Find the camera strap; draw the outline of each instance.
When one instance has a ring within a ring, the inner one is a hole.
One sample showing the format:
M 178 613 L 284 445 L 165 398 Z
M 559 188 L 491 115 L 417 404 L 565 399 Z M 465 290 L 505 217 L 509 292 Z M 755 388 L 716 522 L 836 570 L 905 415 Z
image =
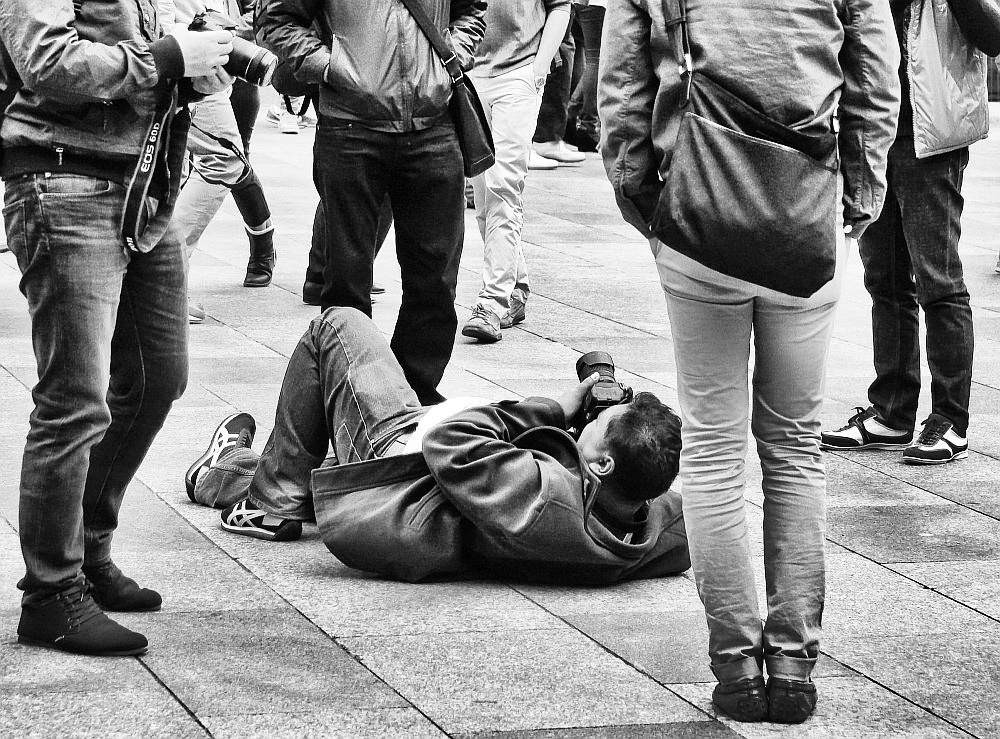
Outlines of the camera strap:
M 162 163 L 168 184 L 168 201 L 174 197 L 172 165 L 179 166 L 179 162 L 169 162 L 169 154 L 175 139 L 186 139 L 190 119 L 185 110 L 173 116 L 176 105 L 176 82 L 172 82 L 158 102 L 143 141 L 136 166 L 128 183 L 120 231 L 122 242 L 128 252 L 148 251 L 152 245 L 144 249 L 140 248 L 140 241 L 150 218 L 159 207 L 159 202 L 155 204 L 153 213 L 149 212 L 149 190 L 158 166 Z

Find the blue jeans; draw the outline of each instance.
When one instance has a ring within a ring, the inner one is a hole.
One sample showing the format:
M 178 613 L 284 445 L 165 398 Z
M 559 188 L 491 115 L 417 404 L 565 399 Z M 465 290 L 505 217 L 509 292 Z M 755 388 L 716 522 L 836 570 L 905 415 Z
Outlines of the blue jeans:
M 333 306 L 353 307 L 371 316 L 372 266 L 378 238 L 380 217 L 387 194 L 395 221 L 396 249 L 402 277 L 402 301 L 390 345 L 411 387 L 425 405 L 444 399 L 436 390 L 452 353 L 458 323 L 454 305 L 459 264 L 464 240 L 464 179 L 461 151 L 450 119 L 422 131 L 388 132 L 370 130 L 355 122 L 320 117 L 314 147 L 314 181 L 324 208 L 326 255 L 321 303 L 324 309 Z
M 718 680 L 727 682 L 760 675 L 764 663 L 770 677 L 807 680 L 818 658 L 825 593 L 825 475 L 819 442 L 826 360 L 832 332 L 837 296 L 824 291 L 808 299 L 791 298 L 718 273 L 706 279 L 689 275 L 684 258 L 658 242 L 651 243 L 667 302 L 677 370 L 677 389 L 683 425 L 680 476 L 685 524 L 696 583 L 707 614 L 711 667 Z M 747 420 L 761 462 L 763 502 L 763 548 L 768 613 L 762 627 L 744 499 L 748 443 Z M 752 384 L 747 385 L 752 346 L 754 351 Z
M 289 359 L 278 400 L 274 427 L 260 457 L 247 448 L 236 449 L 220 458 L 218 465 L 199 476 L 196 499 L 206 504 L 225 506 L 247 495 L 257 507 L 281 517 L 308 520 L 313 517 L 310 478 L 312 470 L 322 465 L 331 446 L 338 463 L 358 462 L 382 456 L 397 435 L 414 425 L 424 411 L 380 331 L 368 317 L 352 308 L 331 308 L 313 320 Z
M 961 186 L 969 155 L 966 148 L 919 160 L 915 157 L 912 136 L 899 136 L 890 150 L 888 160 L 889 188 L 882 213 L 860 238 L 860 254 L 865 268 L 865 284 L 873 300 L 872 317 L 876 378 L 869 388 L 869 401 L 889 427 L 903 430 L 915 427 L 920 385 L 919 307 L 924 310 L 927 360 L 931 375 L 931 411 L 951 421 L 957 434 L 967 434 L 974 346 L 972 311 L 958 251 L 963 205 Z
M 24 604 L 77 584 L 82 578 L 81 567 L 108 562 L 122 497 L 173 403 L 183 392 L 187 378 L 187 328 L 184 253 L 178 234 L 164 223 L 151 223 L 149 228 L 167 228 L 156 248 L 144 254 L 125 253 L 118 236 L 125 188 L 105 180 L 70 174 L 31 174 L 6 182 L 4 215 L 7 238 L 22 273 L 20 288 L 28 300 L 38 380 L 32 391 L 35 406 L 24 452 L 20 485 L 19 532 L 27 574 L 19 585 L 24 591 Z

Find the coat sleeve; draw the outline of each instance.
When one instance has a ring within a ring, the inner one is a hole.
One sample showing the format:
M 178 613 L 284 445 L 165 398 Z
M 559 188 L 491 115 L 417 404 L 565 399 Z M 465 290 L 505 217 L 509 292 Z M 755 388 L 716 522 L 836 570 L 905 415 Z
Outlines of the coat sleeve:
M 320 84 L 325 80 L 331 63 L 331 47 L 321 39 L 314 23 L 321 11 L 323 0 L 260 0 L 258 15 L 258 38 L 262 44 L 278 56 L 281 60 L 289 62 L 294 78 L 308 84 Z
M 464 70 L 472 69 L 475 59 L 475 53 L 485 34 L 485 16 L 488 3 L 484 0 L 453 0 L 450 4 L 449 34 L 455 51 L 459 58 L 460 67 Z
M 889 6 L 885 0 L 848 0 L 845 7 L 844 29 L 845 35 L 840 57 L 844 78 L 844 85 L 839 108 L 841 168 L 844 183 L 843 202 L 845 223 L 855 229 L 863 229 L 878 217 L 883 204 L 886 190 L 886 170 L 888 149 L 895 137 L 900 100 L 899 64 L 900 58 L 899 46 Z
M 647 11 L 635 0 L 611 0 L 607 7 L 599 67 L 598 104 L 603 134 L 601 149 L 605 167 L 624 219 L 639 230 L 647 238 L 653 235 L 649 227 L 662 186 L 659 176 L 660 161 L 653 147 L 652 118 L 658 83 L 651 55 L 651 22 Z
M 989 56 L 994 57 L 1000 54 L 1000 2 L 996 0 L 948 0 L 949 5 L 961 30 L 966 37 L 975 47 Z
M 26 89 L 40 95 L 65 101 L 74 100 L 100 101 L 125 99 L 140 90 L 154 88 L 163 78 L 177 78 L 183 73 L 183 58 L 176 41 L 168 36 L 149 43 L 138 37 L 111 44 L 96 43 L 79 37 L 74 24 L 75 16 L 72 0 L 4 0 L 0 18 L 0 39 Z
M 553 400 L 545 398 L 530 398 L 519 402 L 507 402 L 474 408 L 457 414 L 429 431 L 422 443 L 423 455 L 444 496 L 477 528 L 495 534 L 515 534 L 529 528 L 546 500 L 546 494 L 552 473 L 531 450 L 519 448 L 511 442 L 524 431 L 541 426 L 566 427 L 561 407 Z

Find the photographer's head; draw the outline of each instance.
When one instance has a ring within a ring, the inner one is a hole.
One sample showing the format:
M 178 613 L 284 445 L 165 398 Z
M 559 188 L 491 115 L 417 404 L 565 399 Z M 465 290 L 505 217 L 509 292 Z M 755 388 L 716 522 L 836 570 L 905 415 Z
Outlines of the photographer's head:
M 590 468 L 602 481 L 602 488 L 611 490 L 615 496 L 623 501 L 637 504 L 666 492 L 674 480 L 678 472 L 681 443 L 680 432 L 681 421 L 675 413 L 650 392 L 638 393 L 630 403 L 609 407 L 582 430 L 577 445 Z

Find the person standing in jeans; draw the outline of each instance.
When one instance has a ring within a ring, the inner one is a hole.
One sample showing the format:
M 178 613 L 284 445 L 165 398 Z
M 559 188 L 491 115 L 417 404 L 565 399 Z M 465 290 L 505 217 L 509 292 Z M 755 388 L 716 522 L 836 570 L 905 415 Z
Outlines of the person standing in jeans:
M 661 242 L 652 228 L 675 149 L 682 110 L 677 104 L 690 78 L 677 66 L 680 3 L 655 0 L 612 0 L 606 12 L 598 106 L 604 133 L 602 155 L 623 216 L 649 239 L 667 304 L 673 342 L 682 425 L 681 489 L 695 581 L 707 615 L 711 667 L 718 681 L 712 700 L 719 710 L 739 721 L 803 722 L 812 714 L 818 697 L 810 676 L 818 658 L 825 591 L 825 478 L 819 440 L 825 365 L 847 249 L 841 240 L 835 277 L 809 298 L 792 297 L 710 269 Z M 791 0 L 770 4 L 686 0 L 692 69 L 804 135 L 829 136 L 838 110 L 845 232 L 854 239 L 877 217 L 884 197 L 886 156 L 895 130 L 899 101 L 898 54 L 888 5 L 882 0 Z M 744 497 L 749 420 L 762 468 L 764 570 L 767 598 L 766 621 L 761 621 Z M 753 343 L 752 385 L 747 381 Z
M 539 103 L 551 63 L 569 23 L 570 0 L 520 0 L 489 4 L 486 16 L 486 33 L 477 53 L 475 66 L 470 74 L 478 91 L 491 126 L 496 147 L 496 163 L 472 181 L 479 229 L 484 241 L 483 285 L 470 318 L 463 327 L 462 334 L 482 342 L 497 342 L 503 337 L 501 331 L 523 321 L 529 289 L 527 269 L 522 248 L 523 194 L 533 133 L 538 115 Z
M 994 1 L 952 0 L 936 11 L 926 0 L 890 0 L 903 61 L 898 71 L 903 90 L 897 137 L 889 153 L 887 201 L 881 215 L 860 240 L 860 254 L 864 267 L 865 285 L 872 298 L 873 351 L 876 377 L 868 389 L 869 408 L 858 407 L 843 427 L 822 434 L 824 449 L 901 449 L 903 463 L 940 464 L 966 458 L 974 345 L 972 309 L 958 250 L 963 206 L 961 187 L 970 144 L 986 136 L 989 122 L 985 81 L 985 57 L 973 44 L 993 55 L 1000 53 L 1000 10 Z M 931 376 L 931 410 L 914 442 L 914 432 L 921 383 L 919 317 L 921 307 L 925 317 L 927 362 Z
M 147 651 L 147 638 L 110 620 L 104 611 L 153 611 L 161 607 L 161 596 L 124 575 L 111 559 L 111 546 L 124 493 L 188 378 L 185 257 L 180 236 L 170 221 L 187 131 L 173 82 L 190 77 L 193 90 L 207 95 L 229 85 L 233 79 L 221 69 L 233 47 L 230 33 L 177 30 L 163 37 L 155 0 L 108 0 L 100 2 L 5 0 L 0 17 L 0 47 L 6 47 L 1 78 L 7 90 L 23 83 L 3 117 L 1 175 L 5 183 L 4 216 L 7 240 L 22 273 L 20 288 L 28 302 L 38 377 L 20 477 L 19 534 L 25 567 L 18 641 L 82 654 L 133 655 Z M 128 248 L 121 233 L 129 182 L 140 175 L 140 153 L 152 152 L 152 178 L 145 204 L 146 228 Z
M 358 3 L 298 0 L 263 0 L 257 36 L 286 62 L 299 82 L 319 85 L 318 120 L 314 149 L 314 180 L 324 209 L 326 249 L 321 307 L 348 306 L 371 316 L 370 289 L 380 210 L 387 194 L 395 221 L 396 249 L 402 276 L 401 306 L 390 344 L 410 384 L 424 405 L 444 400 L 437 388 L 452 351 L 458 322 L 454 302 L 464 231 L 464 181 L 462 156 L 448 108 L 453 82 L 431 45 L 404 5 L 393 0 Z M 470 69 L 484 29 L 485 2 L 421 0 L 427 15 L 448 34 L 463 69 Z

